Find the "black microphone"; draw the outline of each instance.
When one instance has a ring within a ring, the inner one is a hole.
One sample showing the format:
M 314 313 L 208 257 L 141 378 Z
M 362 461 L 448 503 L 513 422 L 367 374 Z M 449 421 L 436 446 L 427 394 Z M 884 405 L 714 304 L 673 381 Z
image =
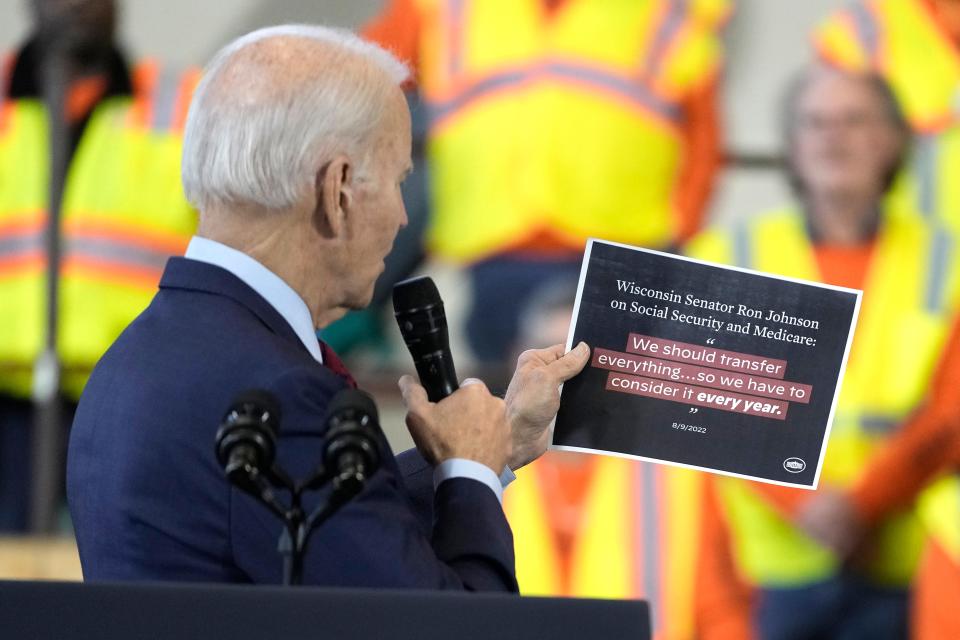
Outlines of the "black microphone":
M 459 386 L 449 345 L 449 337 L 443 303 L 432 279 L 426 276 L 404 280 L 393 287 L 393 302 L 396 318 L 403 338 L 412 356 L 421 384 L 426 389 L 430 402 L 437 402 L 456 391 Z
M 270 476 L 276 453 L 276 440 L 280 417 L 278 401 L 268 392 L 261 390 L 248 390 L 238 395 L 227 411 L 216 435 L 216 455 L 229 480 L 239 488 L 257 497 L 261 495 L 264 486 L 256 481 Z
M 334 490 L 342 493 L 345 497 L 354 495 L 362 489 L 365 483 L 380 466 L 378 411 L 372 397 L 363 391 L 352 389 L 345 389 L 337 394 L 331 402 L 328 411 L 326 441 L 323 452 L 323 464 L 333 482 Z

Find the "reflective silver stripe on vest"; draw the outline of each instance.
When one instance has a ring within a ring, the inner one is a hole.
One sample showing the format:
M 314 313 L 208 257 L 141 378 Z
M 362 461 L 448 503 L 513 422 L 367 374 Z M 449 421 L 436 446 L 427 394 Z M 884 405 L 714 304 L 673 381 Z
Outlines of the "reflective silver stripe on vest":
M 152 116 L 150 127 L 156 131 L 167 131 L 172 127 L 176 110 L 181 82 L 181 75 L 170 69 L 164 68 L 159 75 L 152 97 Z
M 30 231 L 32 232 L 0 238 L 0 259 L 16 257 L 19 254 L 28 254 L 37 251 L 41 251 L 45 250 L 44 237 L 43 231 Z
M 66 243 L 66 257 L 88 257 L 148 269 L 162 271 L 165 266 L 170 254 L 132 246 L 128 244 L 101 238 L 69 238 Z
M 582 65 L 560 62 L 549 62 L 542 68 L 549 76 L 577 80 L 588 83 L 599 88 L 608 89 L 622 96 L 667 120 L 678 124 L 683 116 L 681 109 L 677 104 L 659 96 L 644 83 L 625 79 L 621 77 Z
M 655 633 L 661 626 L 660 616 L 663 610 L 660 589 L 661 560 L 660 537 L 659 499 L 658 484 L 661 479 L 658 465 L 638 461 L 639 471 L 640 493 L 642 522 L 636 533 L 642 543 L 643 563 L 643 575 L 639 577 L 643 581 L 644 593 L 643 597 L 650 603 L 652 624 Z
M 432 102 L 428 104 L 430 122 L 435 123 L 448 117 L 488 93 L 513 85 L 518 85 L 528 80 L 531 76 L 530 70 L 523 69 L 503 73 L 499 73 L 482 79 L 452 98 L 442 102 Z
M 447 62 L 448 74 L 449 79 L 457 77 L 463 69 L 466 23 L 464 19 L 466 0 L 449 0 L 447 4 L 448 18 L 448 48 L 450 57 Z
M 753 268 L 753 260 L 750 234 L 747 222 L 741 221 L 735 224 L 732 235 L 732 242 L 733 260 L 735 265 L 744 268 Z
M 879 48 L 879 26 L 872 11 L 862 2 L 856 2 L 850 6 L 850 14 L 854 23 L 859 41 L 868 54 L 871 64 L 875 64 L 878 60 Z
M 940 313 L 944 311 L 946 300 L 946 289 L 948 285 L 950 265 L 952 264 L 954 249 L 954 237 L 941 229 L 936 229 L 932 233 L 927 279 L 927 289 L 925 293 L 925 309 L 931 313 Z
M 921 214 L 931 220 L 938 213 L 937 190 L 937 173 L 939 149 L 939 136 L 932 134 L 923 134 L 916 137 L 913 154 L 914 175 L 917 182 L 917 206 Z
M 431 123 L 436 123 L 467 107 L 471 103 L 494 91 L 540 79 L 572 80 L 579 84 L 611 92 L 676 125 L 682 117 L 682 110 L 678 105 L 659 96 L 641 81 L 622 77 L 597 69 L 569 62 L 548 61 L 542 64 L 525 68 L 505 71 L 483 78 L 457 95 L 443 102 L 433 102 L 429 104 Z
M 876 435 L 886 435 L 892 433 L 902 423 L 903 418 L 889 415 L 875 414 L 866 414 L 861 416 L 859 421 L 861 427 L 865 432 Z
M 655 78 L 660 74 L 665 54 L 673 40 L 684 24 L 687 18 L 687 0 L 670 0 L 667 14 L 659 27 L 649 48 L 645 65 L 645 73 L 647 78 Z

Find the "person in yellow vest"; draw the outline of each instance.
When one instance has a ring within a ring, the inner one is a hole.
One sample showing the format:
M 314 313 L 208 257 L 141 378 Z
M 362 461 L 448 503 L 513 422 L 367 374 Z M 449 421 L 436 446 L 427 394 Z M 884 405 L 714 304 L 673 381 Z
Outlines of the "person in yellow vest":
M 659 640 L 685 640 L 693 637 L 692 594 L 696 541 L 698 526 L 699 475 L 695 472 L 606 456 L 551 451 L 524 469 L 504 495 L 504 509 L 513 531 L 518 583 L 524 595 L 646 599 L 650 603 L 654 637 Z M 516 350 L 566 341 L 578 280 L 558 280 L 537 290 L 523 306 Z
M 687 250 L 696 257 L 788 276 L 864 289 L 862 307 L 829 438 L 819 492 L 852 485 L 874 455 L 923 400 L 956 312 L 960 265 L 952 236 L 924 223 L 919 216 L 897 212 L 903 201 L 884 199 L 907 147 L 908 128 L 889 86 L 876 74 L 854 74 L 827 67 L 816 67 L 804 73 L 787 97 L 785 123 L 789 168 L 799 205 L 706 232 L 692 241 Z M 713 479 L 723 520 L 728 526 L 735 570 L 728 580 L 743 579 L 757 589 L 752 619 L 754 633 L 761 638 L 906 638 L 908 590 L 923 542 L 921 526 L 909 511 L 897 511 L 880 523 L 863 552 L 849 563 L 804 532 L 805 511 L 818 493 L 726 478 Z M 714 584 L 721 578 L 700 576 L 699 584 Z M 709 553 L 712 541 L 704 541 L 703 548 Z M 703 563 L 705 567 L 720 567 L 722 563 Z
M 479 360 L 503 363 L 517 334 L 517 306 L 502 300 L 523 300 L 547 280 L 577 273 L 585 239 L 590 236 L 657 248 L 669 248 L 698 229 L 720 155 L 715 97 L 722 50 L 717 33 L 729 12 L 729 0 L 638 0 L 630 3 L 607 0 L 391 0 L 381 15 L 368 25 L 364 35 L 390 49 L 416 69 L 419 88 L 431 114 L 427 152 L 433 209 L 427 242 L 436 257 L 469 267 L 474 299 L 467 323 L 468 339 Z
M 21 530 L 26 525 L 34 364 L 45 343 L 47 253 L 44 239 L 48 229 L 48 198 L 50 131 L 44 88 L 51 67 L 59 68 L 65 75 L 64 113 L 71 156 L 62 201 L 58 339 L 62 392 L 69 403 L 75 403 L 90 370 L 115 337 L 151 300 L 168 255 L 181 254 L 195 227 L 195 216 L 180 190 L 181 130 L 198 73 L 170 74 L 149 60 L 131 68 L 114 43 L 116 6 L 113 0 L 32 0 L 33 32 L 26 44 L 0 64 L 0 530 Z
M 825 496 L 807 524 L 813 535 L 842 556 L 849 555 L 866 531 L 892 511 L 916 504 L 929 538 L 917 576 L 911 626 L 912 636 L 918 640 L 949 640 L 960 637 L 960 546 L 960 378 L 960 318 L 954 324 L 950 338 L 925 404 L 870 463 L 857 482 L 846 491 Z
M 907 170 L 908 177 L 898 195 L 910 201 L 904 209 L 935 223 L 945 225 L 955 230 L 960 229 L 960 117 L 960 0 L 858 0 L 829 17 L 814 34 L 814 42 L 821 57 L 830 64 L 852 71 L 873 71 L 882 75 L 893 88 L 916 135 L 914 151 Z

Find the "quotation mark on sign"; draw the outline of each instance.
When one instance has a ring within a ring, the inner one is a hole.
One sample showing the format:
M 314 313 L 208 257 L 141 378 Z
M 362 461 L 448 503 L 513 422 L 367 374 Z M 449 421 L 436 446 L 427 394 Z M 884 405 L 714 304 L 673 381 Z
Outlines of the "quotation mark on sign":
M 706 340 L 706 344 L 711 345 L 715 343 L 716 342 L 715 338 L 710 338 Z
M 689 413 L 693 414 L 698 413 L 699 409 L 695 407 L 691 407 L 690 409 L 689 407 Z

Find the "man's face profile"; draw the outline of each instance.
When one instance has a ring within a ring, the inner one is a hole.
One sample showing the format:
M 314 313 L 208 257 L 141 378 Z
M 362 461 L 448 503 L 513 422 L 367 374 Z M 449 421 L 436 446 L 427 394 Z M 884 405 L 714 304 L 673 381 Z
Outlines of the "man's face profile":
M 354 197 L 347 218 L 346 230 L 352 274 L 348 295 L 348 307 L 362 308 L 370 304 L 376 280 L 384 268 L 384 258 L 389 254 L 399 229 L 408 223 L 401 192 L 402 182 L 411 169 L 411 132 L 410 115 L 402 95 L 398 89 L 381 122 L 364 169 L 355 179 Z

